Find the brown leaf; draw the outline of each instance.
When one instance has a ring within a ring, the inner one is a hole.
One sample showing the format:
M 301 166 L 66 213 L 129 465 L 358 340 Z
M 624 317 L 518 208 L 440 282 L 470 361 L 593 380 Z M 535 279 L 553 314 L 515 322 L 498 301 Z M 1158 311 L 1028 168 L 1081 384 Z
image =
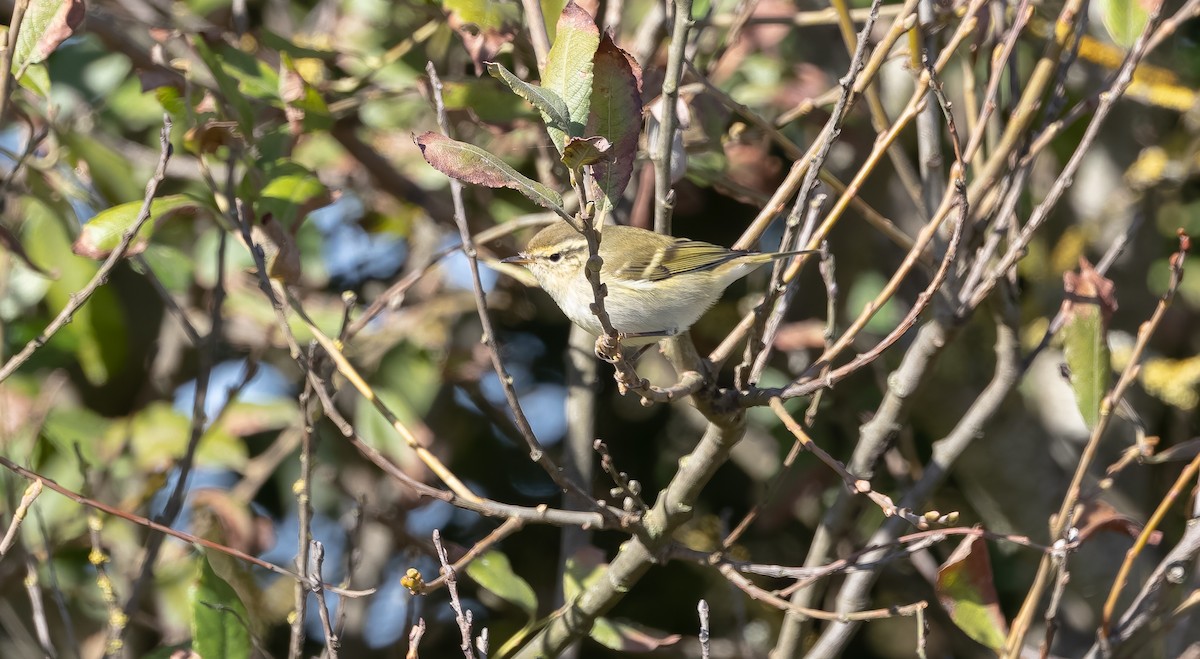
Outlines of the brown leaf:
M 1101 500 L 1093 500 L 1083 510 L 1076 525 L 1079 530 L 1079 543 L 1085 542 L 1095 534 L 1101 531 L 1109 531 L 1127 535 L 1136 539 L 1142 532 L 1144 525 L 1130 517 L 1121 514 L 1110 504 Z M 1162 531 L 1154 531 L 1148 539 L 1148 544 L 1157 545 L 1162 539 Z
M 273 279 L 293 284 L 299 281 L 301 273 L 300 251 L 292 235 L 271 215 L 266 215 L 260 225 L 253 226 L 252 235 L 254 242 L 262 247 L 267 268 L 267 274 Z
M 1080 272 L 1064 272 L 1064 288 L 1066 296 L 1063 305 L 1063 314 L 1069 316 L 1083 312 L 1085 305 L 1098 307 L 1102 315 L 1104 325 L 1107 329 L 1113 313 L 1117 310 L 1118 306 L 1115 296 L 1115 287 L 1112 281 L 1099 274 L 1085 258 L 1080 258 Z
M 60 45 L 74 34 L 76 29 L 83 22 L 86 12 L 84 0 L 65 0 L 48 24 L 35 45 L 29 60 L 36 63 L 42 61 L 47 57 Z

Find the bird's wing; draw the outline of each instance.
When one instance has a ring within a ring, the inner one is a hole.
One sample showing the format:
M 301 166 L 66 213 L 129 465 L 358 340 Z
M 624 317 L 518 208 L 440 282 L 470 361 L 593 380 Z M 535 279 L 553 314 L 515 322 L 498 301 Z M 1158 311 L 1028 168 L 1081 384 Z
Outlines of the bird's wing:
M 659 281 L 683 273 L 712 269 L 745 253 L 731 250 L 719 246 L 701 241 L 678 239 L 669 245 L 648 255 L 639 255 L 614 265 L 614 275 L 619 278 L 630 280 Z

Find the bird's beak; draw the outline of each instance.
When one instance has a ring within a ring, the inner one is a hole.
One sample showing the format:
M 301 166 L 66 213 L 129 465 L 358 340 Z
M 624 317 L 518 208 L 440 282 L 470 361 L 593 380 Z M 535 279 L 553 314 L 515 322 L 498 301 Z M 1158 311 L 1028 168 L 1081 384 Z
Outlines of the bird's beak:
M 519 253 L 516 255 L 511 257 L 505 258 L 500 261 L 501 263 L 519 265 L 527 265 L 533 261 L 524 253 Z

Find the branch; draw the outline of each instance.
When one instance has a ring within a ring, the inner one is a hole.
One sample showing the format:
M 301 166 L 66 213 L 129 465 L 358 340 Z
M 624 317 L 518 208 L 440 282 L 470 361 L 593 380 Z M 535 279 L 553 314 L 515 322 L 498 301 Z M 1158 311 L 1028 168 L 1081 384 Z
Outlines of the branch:
M 22 350 L 7 361 L 0 369 L 0 383 L 8 378 L 54 335 L 71 321 L 73 316 L 107 280 L 112 271 L 123 258 L 141 229 L 151 219 L 151 205 L 165 176 L 166 166 L 173 152 L 170 137 L 172 122 L 169 114 L 164 114 L 162 128 L 160 132 L 160 156 L 155 172 L 147 183 L 142 206 L 133 224 L 123 233 L 120 241 L 114 248 L 88 283 L 80 290 L 72 295 L 68 303 L 43 332 L 26 344 Z

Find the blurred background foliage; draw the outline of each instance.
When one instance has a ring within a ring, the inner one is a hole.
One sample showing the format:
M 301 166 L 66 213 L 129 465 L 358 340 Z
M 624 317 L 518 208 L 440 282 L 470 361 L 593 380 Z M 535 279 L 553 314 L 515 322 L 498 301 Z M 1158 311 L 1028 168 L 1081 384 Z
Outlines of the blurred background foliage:
M 138 515 L 161 515 L 193 429 L 194 400 L 203 386 L 205 423 L 178 528 L 224 541 L 276 564 L 290 567 L 297 550 L 301 375 L 229 216 L 232 197 L 277 223 L 277 268 L 325 334 L 340 334 L 347 291 L 364 307 L 412 273 L 426 273 L 345 346 L 380 398 L 475 491 L 505 503 L 558 505 L 559 492 L 510 432 L 503 394 L 482 345 L 467 263 L 451 218 L 447 179 L 424 163 L 410 135 L 437 129 L 423 69 L 428 60 L 438 67 L 454 136 L 485 148 L 532 177 L 566 188 L 565 172 L 544 166 L 548 142 L 535 111 L 477 66 L 494 58 L 526 80 L 537 78 L 533 52 L 516 1 L 252 0 L 97 0 L 86 6 L 86 20 L 43 59 L 19 50 L 12 70 L 22 75 L 0 129 L 4 248 L 0 250 L 0 324 L 5 359 L 37 336 L 87 282 L 132 221 L 156 162 L 162 114 L 172 116 L 174 150 L 152 222 L 124 261 L 67 325 L 0 387 L 0 453 L 63 486 Z M 1026 348 L 1033 348 L 1062 301 L 1062 275 L 1128 232 L 1129 244 L 1110 272 L 1120 306 L 1110 324 L 1114 368 L 1124 368 L 1135 332 L 1165 289 L 1177 228 L 1200 234 L 1196 26 L 1190 23 L 1155 53 L 1089 153 L 1074 184 L 1019 266 L 1020 322 Z M 369 463 L 323 418 L 315 424 L 312 536 L 325 545 L 324 579 L 378 591 L 359 599 L 327 597 L 345 615 L 341 641 L 345 656 L 401 656 L 416 618 L 429 624 L 421 649 L 430 656 L 453 656 L 459 638 L 444 591 L 414 597 L 399 581 L 409 567 L 436 578 L 430 533 L 438 528 L 455 554 L 487 535 L 499 522 L 418 495 Z M 929 507 L 960 512 L 960 522 L 1043 539 L 1087 432 L 1053 346 L 1043 354 Z M 796 144 L 807 146 L 827 119 L 831 99 L 804 106 L 837 86 L 849 60 L 834 24 L 794 25 L 781 19 L 824 8 L 823 3 L 759 0 L 738 42 L 725 41 L 738 3 L 697 1 L 693 62 L 716 86 L 768 119 L 791 116 L 779 129 Z M 41 656 L 24 579 L 34 578 L 59 656 L 98 656 L 105 648 L 112 609 L 97 581 L 85 507 L 49 492 L 36 501 L 15 549 L 0 565 L 0 655 Z M 677 185 L 675 233 L 729 246 L 744 229 L 790 167 L 786 154 L 703 89 L 688 92 L 687 177 Z M 565 433 L 567 322 L 544 294 L 490 268 L 537 230 L 532 226 L 480 245 L 483 281 L 515 388 L 542 445 L 557 452 Z M 654 656 L 697 656 L 695 602 L 705 597 L 713 607 L 714 656 L 766 656 L 783 614 L 742 594 L 705 566 L 673 560 L 652 571 L 608 617 L 646 627 L 649 638 L 675 640 Z M 878 491 L 902 492 L 991 375 L 993 328 L 972 321 L 938 361 L 873 483 Z M 1200 276 L 1190 276 L 1155 338 L 1131 400 L 1161 451 L 1200 434 Z M 532 524 L 500 544 L 482 572 L 459 580 L 465 604 L 498 646 L 555 603 L 560 529 Z M 656 493 L 704 427 L 686 405 L 644 407 L 618 395 L 607 367 L 601 367 L 596 430 L 621 468 Z M 751 409 L 749 433 L 706 490 L 679 544 L 707 552 L 762 496 L 793 440 L 772 413 Z M 842 484 L 826 467 L 804 453 L 734 552 L 762 563 L 800 565 L 813 531 Z M 225 581 L 196 576 L 205 556 L 170 539 L 124 636 L 128 656 L 164 656 L 190 642 L 197 625 L 190 586 Z M 844 327 L 879 290 L 905 253 L 852 214 L 829 237 L 839 288 L 837 325 Z M 831 454 L 847 460 L 908 340 L 823 397 L 811 434 Z M 1110 533 L 1082 550 L 1059 639 L 1065 656 L 1090 642 L 1097 602 L 1130 538 Z M 1132 41 L 1119 2 L 1092 2 L 1087 41 L 1064 84 L 1071 106 L 1101 86 Z M 787 383 L 823 345 L 825 293 L 815 267 L 806 273 L 763 386 Z M 645 101 L 657 97 L 665 54 L 661 8 L 646 0 L 588 7 L 620 14 L 615 40 L 642 63 Z M 248 615 L 264 655 L 285 655 L 291 582 L 244 566 L 258 603 Z M 147 530 L 106 515 L 100 536 L 117 605 L 129 597 L 140 570 Z M 416 479 L 433 480 L 384 419 L 346 386 L 334 401 L 365 440 Z M 1179 470 L 1168 462 L 1131 468 L 1105 497 L 1119 512 L 1144 521 Z M 514 191 L 465 189 L 472 232 L 546 216 Z M 913 236 L 925 223 L 887 163 L 871 177 L 860 198 Z M 755 300 L 766 279 L 764 273 L 737 286 L 692 331 L 701 353 L 713 348 Z M 1012 617 L 1039 555 L 996 542 L 990 553 L 1002 610 Z M 910 657 L 916 632 L 910 619 L 871 622 L 855 640 L 851 656 Z M 826 166 L 843 181 L 851 177 L 877 136 L 861 104 L 850 116 Z M 918 561 L 895 564 L 876 588 L 876 601 L 900 604 L 933 597 L 933 586 Z M 1083 122 L 1068 126 L 1037 165 L 1020 217 L 1035 205 L 1081 136 Z M 982 89 L 996 33 L 985 31 L 944 77 L 956 110 L 968 68 Z M 904 41 L 878 78 L 884 106 L 894 112 L 912 90 Z M 932 612 L 931 655 L 985 656 L 943 613 Z M 858 345 L 867 348 L 895 326 L 926 282 L 914 280 L 875 317 Z M 1030 32 L 1016 42 L 1016 69 L 1031 67 L 1057 9 L 1037 3 Z M 641 165 L 617 219 L 647 226 L 650 189 Z M 611 556 L 625 535 L 600 531 L 593 552 L 574 558 L 580 575 Z M 880 510 L 864 506 L 837 552 L 855 550 L 880 521 Z M 1119 422 L 1097 463 L 1107 466 L 1131 443 L 1131 425 Z M 1 493 L 7 522 L 27 482 L 6 472 Z M 656 383 L 671 380 L 666 364 L 651 351 L 638 368 Z M 309 653 L 319 652 L 325 635 L 312 605 L 305 621 Z M 595 635 L 628 650 L 639 635 L 625 628 Z M 954 22 L 961 3 L 935 1 L 935 24 Z M 551 34 L 563 2 L 546 0 L 540 4 Z M 1185 521 L 1177 514 L 1162 525 L 1168 548 Z M 580 657 L 623 654 L 587 640 Z M 1000 84 L 1000 113 L 1021 90 Z M 197 345 L 181 328 L 180 314 L 206 339 Z M 900 147 L 915 162 L 915 140 L 905 136 Z M 312 333 L 292 317 L 301 347 Z M 951 549 L 937 545 L 927 555 L 940 563 Z M 591 488 L 600 497 L 610 487 L 600 475 Z M 43 13 L 70 3 L 32 2 Z M 994 18 L 1012 7 L 996 1 Z

